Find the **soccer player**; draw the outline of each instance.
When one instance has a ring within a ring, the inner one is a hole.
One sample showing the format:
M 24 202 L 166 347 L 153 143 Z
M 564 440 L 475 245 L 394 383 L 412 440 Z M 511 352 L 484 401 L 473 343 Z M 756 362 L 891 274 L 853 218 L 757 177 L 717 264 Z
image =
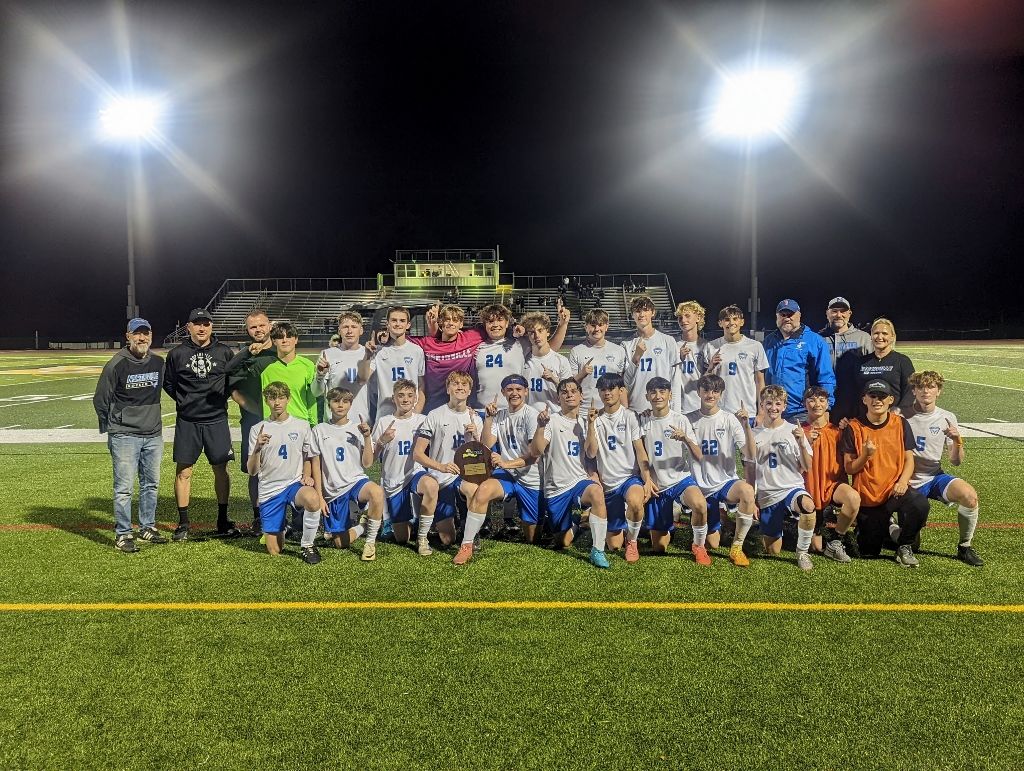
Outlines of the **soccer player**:
M 252 428 L 250 442 L 252 449 L 248 462 L 247 473 L 259 478 L 259 505 L 262 529 L 267 550 L 272 555 L 280 555 L 284 547 L 284 535 L 287 507 L 292 504 L 303 512 L 303 536 L 301 555 L 304 562 L 311 565 L 319 564 L 321 557 L 313 541 L 319 524 L 321 500 L 314 486 L 310 461 L 312 429 L 307 421 L 290 415 L 287 409 L 291 399 L 290 390 L 286 383 L 272 382 L 264 388 L 263 393 L 269 413 L 268 418 Z
M 388 311 L 386 320 L 388 339 L 387 345 L 378 347 L 372 340 L 366 344 L 364 358 L 358 363 L 358 378 L 362 384 L 371 380 L 369 387 L 375 389 L 377 420 L 395 413 L 393 390 L 397 382 L 407 380 L 418 384 L 416 411 L 421 412 L 426 401 L 425 386 L 425 359 L 423 349 L 409 340 L 407 334 L 411 324 L 411 313 L 405 306 L 392 306 Z
M 522 375 L 525 368 L 525 360 L 530 346 L 527 338 L 509 336 L 509 327 L 513 318 L 510 310 L 502 304 L 490 304 L 481 309 L 479 313 L 480 322 L 488 338 L 478 346 L 476 353 L 476 366 L 477 386 L 473 405 L 480 408 L 495 401 L 500 409 L 507 406 L 503 392 L 502 384 L 509 375 Z
M 708 531 L 707 542 L 713 549 L 719 546 L 721 523 L 721 507 L 730 504 L 738 504 L 735 535 L 728 555 L 733 564 L 742 567 L 750 566 L 742 548 L 745 538 L 752 526 L 756 509 L 753 483 L 754 473 L 755 443 L 749 420 L 749 415 L 743 403 L 737 413 L 731 414 L 720 409 L 719 402 L 725 387 L 723 379 L 717 375 L 704 375 L 699 382 L 698 389 L 701 400 L 701 409 L 687 415 L 699 443 L 701 454 L 693 468 L 693 475 L 708 503 Z M 735 450 L 742 448 L 746 480 L 740 480 L 736 471 Z
M 288 407 L 289 414 L 306 421 L 312 426 L 317 424 L 316 400 L 314 394 L 317 371 L 316 365 L 306 357 L 298 355 L 297 349 L 299 338 L 298 328 L 290 322 L 277 322 L 271 326 L 270 337 L 276 352 L 274 359 L 258 358 L 251 359 L 247 366 L 249 372 L 259 372 L 263 388 L 271 382 L 282 382 L 288 385 L 291 395 Z
M 706 548 L 707 526 L 707 503 L 691 472 L 691 460 L 700 456 L 700 448 L 689 420 L 681 413 L 671 409 L 672 387 L 667 379 L 656 377 L 647 382 L 646 391 L 651 410 L 640 417 L 640 430 L 647 460 L 640 459 L 640 469 L 648 497 L 645 514 L 653 551 L 657 553 L 665 553 L 674 529 L 673 506 L 677 500 L 691 510 L 691 525 L 694 537 L 691 550 L 697 563 L 704 566 L 712 564 Z
M 679 349 L 680 365 L 677 380 L 679 387 L 679 410 L 684 414 L 697 410 L 700 406 L 697 382 L 706 372 L 709 357 L 706 352 L 708 341 L 700 335 L 705 326 L 706 310 L 700 303 L 694 300 L 689 300 L 678 304 L 675 314 L 681 333 Z
M 438 496 L 438 482 L 413 458 L 413 447 L 420 427 L 426 416 L 415 411 L 424 391 L 409 380 L 400 380 L 393 385 L 394 414 L 376 422 L 373 434 L 374 452 L 381 462 L 381 483 L 385 492 L 396 543 L 404 544 L 412 537 L 411 522 L 417 521 L 417 551 L 420 556 L 430 556 L 433 552 L 428 543 L 428 534 L 433 522 Z M 414 494 L 419 496 L 419 512 L 414 512 Z
M 546 408 L 550 411 L 558 411 L 559 399 L 557 393 L 557 386 L 560 381 L 573 375 L 568 359 L 550 346 L 551 322 L 546 314 L 535 312 L 524 315 L 521 322 L 530 341 L 531 347 L 530 355 L 527 357 L 523 373 L 529 384 L 529 404 L 539 410 Z
M 176 416 L 173 456 L 176 466 L 174 487 L 179 523 L 172 536 L 172 541 L 188 540 L 190 529 L 189 507 L 193 466 L 204 451 L 214 473 L 214 487 L 218 503 L 216 531 L 220 535 L 231 536 L 239 533 L 227 515 L 230 492 L 230 479 L 226 465 L 234 456 L 227 414 L 227 368 L 234 355 L 232 348 L 214 338 L 212 318 L 207 310 L 198 308 L 191 310 L 186 327 L 189 335 L 182 343 L 168 353 L 165 364 L 163 388 L 176 403 Z
M 964 480 L 945 473 L 941 467 L 943 452 L 948 447 L 950 464 L 958 467 L 964 459 L 964 443 L 959 431 L 957 418 L 954 414 L 937 406 L 937 400 L 941 394 L 944 383 L 943 376 L 932 370 L 912 374 L 908 380 L 915 399 L 907 419 L 915 439 L 914 454 L 914 473 L 909 485 L 927 497 L 958 507 L 959 540 L 956 557 L 970 566 L 981 567 L 985 564 L 974 550 L 971 544 L 978 520 L 979 499 L 976 490 Z
M 484 408 L 493 417 L 488 435 L 481 440 L 487 447 L 497 445 L 497 451 L 492 453 L 493 475 L 478 486 L 468 504 L 467 520 L 460 549 L 453 560 L 454 565 L 464 565 L 472 559 L 474 539 L 485 522 L 488 508 L 493 501 L 514 498 L 527 533 L 527 541 L 532 543 L 541 519 L 540 498 L 540 476 L 535 457 L 530 454 L 530 443 L 537 431 L 537 411 L 527 403 L 529 391 L 526 377 L 513 373 L 502 380 L 502 395 L 508 407 L 498 408 L 496 399 Z
M 837 562 L 846 563 L 852 561 L 846 547 L 854 548 L 856 544 L 850 529 L 857 518 L 860 507 L 860 495 L 847 483 L 847 477 L 838 448 L 841 430 L 830 421 L 827 392 L 822 387 L 810 386 L 805 393 L 804 400 L 808 421 L 802 425 L 812 448 L 811 468 L 805 473 L 806 490 L 810 492 L 816 511 L 816 534 L 812 540 L 812 545 L 823 552 L 824 556 Z M 821 533 L 825 531 L 825 511 L 828 507 L 834 511 L 836 519 L 835 529 L 821 550 Z
M 368 389 L 365 388 L 366 380 L 359 377 L 360 365 L 368 355 L 366 348 L 360 342 L 364 329 L 362 318 L 358 312 L 346 311 L 338 315 L 338 343 L 336 347 L 329 347 L 322 351 L 316 363 L 316 378 L 313 385 L 313 393 L 318 398 L 335 388 L 345 388 L 355 395 L 352 407 L 353 414 L 370 416 Z
M 777 329 L 766 335 L 763 345 L 768 363 L 766 382 L 782 386 L 787 392 L 787 409 L 783 416 L 787 420 L 806 420 L 802 396 L 807 387 L 813 385 L 823 387 L 829 395 L 830 407 L 834 402 L 836 379 L 832 366 L 830 349 L 823 339 L 801 323 L 801 312 L 799 304 L 794 299 L 784 299 L 777 305 L 776 316 Z
M 604 491 L 607 516 L 607 545 L 613 549 L 621 548 L 625 532 L 625 561 L 631 565 L 639 560 L 638 537 L 644 518 L 644 506 L 649 497 L 643 481 L 639 477 L 638 461 L 642 462 L 647 460 L 636 414 L 622 405 L 625 395 L 625 382 L 620 374 L 606 373 L 597 380 L 598 391 L 603 407 L 598 410 L 591 404 L 587 417 L 586 456 L 595 461 Z
M 809 553 L 815 525 L 815 508 L 813 499 L 805 488 L 804 474 L 811 469 L 812 449 L 801 427 L 781 418 L 787 403 L 786 391 L 779 386 L 773 385 L 762 390 L 760 407 L 763 414 L 763 423 L 753 429 L 755 442 L 757 483 L 756 497 L 760 512 L 760 530 L 765 550 L 776 557 L 781 551 L 784 522 L 790 513 L 798 516 L 796 554 L 796 565 L 805 572 L 814 569 Z
M 124 553 L 138 552 L 132 528 L 132 499 L 136 476 L 139 480 L 138 522 L 140 526 L 139 539 L 152 544 L 168 543 L 156 528 L 156 510 L 161 461 L 164 449 L 160 403 L 164 360 L 151 352 L 152 330 L 150 323 L 143 318 L 132 318 L 127 325 L 127 347 L 120 350 L 105 365 L 97 382 L 93 403 L 98 420 L 100 433 L 108 433 L 107 442 L 113 465 L 113 496 L 115 523 L 115 548 Z
M 870 380 L 865 386 L 862 400 L 866 408 L 866 417 L 851 419 L 843 432 L 839 449 L 843 454 L 845 470 L 852 478 L 852 486 L 860 494 L 861 500 L 857 531 L 859 549 L 862 557 L 876 557 L 880 555 L 888 525 L 894 514 L 900 529 L 895 541 L 897 563 L 904 567 L 915 567 L 919 564 L 913 552 L 912 544 L 926 523 L 929 511 L 928 499 L 909 485 L 914 471 L 915 439 L 907 420 L 891 412 L 895 397 L 892 387 L 885 379 Z
M 359 523 L 359 504 L 367 505 L 364 547 L 360 558 L 364 561 L 374 561 L 376 556 L 376 539 L 380 529 L 384 505 L 384 496 L 382 488 L 368 479 L 365 470 L 374 462 L 374 447 L 370 439 L 371 428 L 363 415 L 358 416 L 360 422 L 356 424 L 349 416 L 355 395 L 347 389 L 333 389 L 325 395 L 331 419 L 314 427 L 311 445 L 312 475 L 321 501 L 319 509 L 325 513 L 325 537 L 339 548 L 346 548 L 356 539 L 364 534 L 364 528 Z
M 741 404 L 757 405 L 765 383 L 764 371 L 768 369 L 767 357 L 761 343 L 742 334 L 745 321 L 743 312 L 737 305 L 730 305 L 721 309 L 718 315 L 718 323 L 724 334 L 707 345 L 708 372 L 721 376 L 726 385 L 719 404 L 722 409 L 734 413 L 739 410 Z
M 653 327 L 653 320 L 656 309 L 652 300 L 647 295 L 634 298 L 630 305 L 630 313 L 636 326 L 636 336 L 623 344 L 626 354 L 626 364 L 624 375 L 630 407 L 637 410 L 645 409 L 646 401 L 646 383 L 654 377 L 661 377 L 673 382 L 678 375 L 675 369 L 680 362 L 679 345 L 674 339 Z M 678 399 L 673 397 L 673 407 L 678 408 Z
M 609 325 L 609 317 L 606 311 L 595 307 L 586 313 L 584 324 L 587 337 L 586 342 L 576 345 L 571 351 L 568 357 L 571 372 L 582 390 L 581 414 L 585 417 L 590 404 L 599 401 L 597 382 L 603 374 L 622 374 L 625 369 L 625 350 L 618 344 L 608 341 L 606 337 Z M 623 406 L 628 406 L 628 395 L 622 391 Z
M 453 371 L 446 376 L 449 402 L 430 411 L 419 428 L 414 446 L 414 461 L 424 467 L 437 483 L 439 489 L 435 517 L 438 535 L 443 545 L 451 545 L 456 538 L 455 517 L 457 511 L 456 494 L 460 493 L 469 501 L 477 486 L 460 478 L 460 468 L 454 462 L 456 450 L 468 441 L 475 441 L 484 436 L 484 425 L 492 420 L 489 416 L 483 420 L 468 406 L 473 384 L 471 376 L 465 372 Z
M 590 479 L 583 463 L 586 435 L 578 414 L 582 393 L 576 380 L 570 377 L 559 382 L 557 388 L 560 412 L 553 413 L 545 406 L 537 415 L 537 429 L 531 441 L 530 451 L 533 456 L 544 459 L 543 491 L 549 522 L 556 535 L 556 543 L 563 548 L 571 545 L 578 527 L 571 515 L 574 508 L 590 508 L 589 523 L 592 539 L 592 547 L 589 557 L 591 563 L 598 568 L 609 568 L 606 552 L 607 517 L 602 486 Z

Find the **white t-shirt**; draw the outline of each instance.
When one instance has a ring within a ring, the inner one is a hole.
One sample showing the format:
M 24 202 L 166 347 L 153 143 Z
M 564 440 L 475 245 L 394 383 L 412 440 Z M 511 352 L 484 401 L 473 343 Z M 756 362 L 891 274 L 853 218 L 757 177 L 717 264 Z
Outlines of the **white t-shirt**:
M 640 439 L 639 422 L 634 411 L 621 407 L 613 414 L 602 414 L 598 416 L 594 428 L 598 442 L 597 467 L 605 491 L 613 490 L 632 476 L 638 476 L 636 453 L 632 442 Z
M 525 354 L 523 344 L 519 339 L 504 338 L 497 341 L 486 340 L 477 348 L 476 359 L 477 386 L 475 400 L 477 406 L 482 407 L 496 399 L 499 408 L 507 407 L 507 402 L 501 391 L 501 381 L 506 377 L 513 374 L 523 374 L 525 363 Z
M 321 423 L 313 429 L 312 455 L 320 457 L 323 490 L 325 500 L 330 501 L 348 492 L 359 481 L 367 478 L 362 462 L 361 454 L 365 445 L 365 439 L 358 429 L 355 421 L 350 417 L 346 424 Z
M 581 417 L 586 417 L 592 399 L 596 407 L 600 407 L 601 403 L 596 384 L 602 374 L 622 374 L 625 369 L 625 351 L 621 345 L 606 340 L 604 346 L 596 347 L 586 343 L 575 346 L 571 351 L 568 358 L 572 375 L 577 375 L 583 370 L 588 361 L 592 359 L 593 373 L 579 383 L 583 395 L 580 410 Z
M 700 409 L 700 401 L 697 384 L 699 380 L 706 372 L 708 359 L 704 356 L 709 344 L 705 338 L 699 337 L 694 341 L 677 341 L 677 348 L 681 349 L 685 345 L 689 347 L 690 351 L 686 357 L 681 357 L 677 375 L 673 383 L 677 390 L 680 407 L 679 411 L 684 414 Z
M 466 443 L 465 428 L 471 421 L 475 426 L 477 441 L 482 437 L 482 420 L 474 410 L 467 408 L 463 413 L 456 412 L 445 404 L 429 412 L 418 430 L 418 436 L 430 439 L 427 455 L 437 463 L 446 464 L 454 462 L 456 450 Z M 436 479 L 440 487 L 446 487 L 456 479 L 456 475 L 428 468 L 429 475 Z
M 549 443 L 544 455 L 543 492 L 546 497 L 554 497 L 571 489 L 581 481 L 589 480 L 584 464 L 586 430 L 581 421 L 567 418 L 560 413 L 551 413 L 549 424 L 544 429 L 544 437 Z
M 285 420 L 279 422 L 267 419 L 256 424 L 250 431 L 249 440 L 249 447 L 255 447 L 257 438 L 261 431 L 271 436 L 271 441 L 260 450 L 261 456 L 258 483 L 258 502 L 262 503 L 286 490 L 290 485 L 302 479 L 303 461 L 311 455 L 312 429 L 307 421 L 288 415 Z
M 691 467 L 693 475 L 705 496 L 715 493 L 729 481 L 737 479 L 735 452 L 737 448 L 744 448 L 746 442 L 744 430 L 739 421 L 732 413 L 720 410 L 712 416 L 705 415 L 698 410 L 686 416 L 691 424 L 702 452 L 701 459 Z
M 685 442 L 672 438 L 675 428 L 682 429 L 695 444 L 700 444 L 687 417 L 678 411 L 670 410 L 667 415 L 659 418 L 652 414 L 640 420 L 640 430 L 649 459 L 652 475 L 659 488 L 663 490 L 676 485 L 690 475 L 693 457 Z
M 422 466 L 413 460 L 413 449 L 418 431 L 426 416 L 419 413 L 411 413 L 401 420 L 391 415 L 377 421 L 370 439 L 376 444 L 381 436 L 394 422 L 395 438 L 385 446 L 381 454 L 381 483 L 387 496 L 393 496 L 402 490 L 416 473 L 424 470 Z
M 375 384 L 377 399 L 377 419 L 394 414 L 395 408 L 392 400 L 394 383 L 403 379 L 411 380 L 417 387 L 425 372 L 425 356 L 422 348 L 406 340 L 401 346 L 387 345 L 380 348 L 370 362 L 371 375 L 370 382 Z
M 949 426 L 958 427 L 958 421 L 953 413 L 936 406 L 931 413 L 912 412 L 910 416 L 905 416 L 915 438 L 914 458 L 915 468 L 910 483 L 912 487 L 918 488 L 931 481 L 937 474 L 942 473 L 941 462 L 944 448 L 953 443 L 943 433 Z
M 517 412 L 510 412 L 507 408 L 499 410 L 492 422 L 492 430 L 497 439 L 499 453 L 504 460 L 513 461 L 525 455 L 537 429 L 537 410 L 526 403 Z M 524 486 L 534 489 L 540 489 L 540 475 L 537 462 L 520 469 L 507 471 Z
M 678 387 L 675 380 L 678 376 L 679 344 L 674 339 L 662 332 L 655 330 L 651 336 L 644 339 L 646 350 L 637 364 L 633 364 L 633 356 L 640 338 L 639 336 L 623 343 L 626 356 L 624 376 L 629 397 L 629 407 L 642 412 L 649 407 L 646 397 L 646 385 L 654 377 L 663 377 L 673 386 L 672 409 L 678 409 Z
M 765 507 L 770 506 L 785 498 L 794 489 L 805 489 L 806 484 L 802 473 L 800 461 L 802 444 L 811 454 L 811 447 L 803 437 L 799 445 L 792 432 L 798 428 L 796 424 L 784 421 L 781 425 L 774 428 L 758 426 L 753 429 L 756 447 L 757 487 L 756 492 L 758 506 Z M 802 429 L 799 434 L 804 437 Z
M 556 382 L 572 376 L 572 372 L 567 358 L 551 349 L 545 356 L 528 356 L 525 363 L 523 374 L 527 379 L 529 386 L 528 404 L 534 406 L 538 411 L 543 410 L 545 403 L 551 413 L 558 412 L 560 408 L 557 395 L 557 384 L 544 379 L 543 374 L 545 367 L 555 374 Z
M 354 416 L 361 415 L 368 419 L 370 418 L 368 391 L 358 379 L 358 365 L 365 357 L 365 349 L 363 345 L 358 345 L 349 351 L 338 348 L 325 348 L 321 354 L 329 362 L 329 368 L 324 374 L 316 376 L 312 385 L 313 394 L 318 397 L 324 395 L 333 388 L 342 388 L 352 391 L 355 396 L 349 413 Z M 331 414 L 328 408 L 327 415 Z
M 741 403 L 752 416 L 757 411 L 757 396 L 755 372 L 768 370 L 768 362 L 762 343 L 744 336 L 735 342 L 726 342 L 724 336 L 711 342 L 706 352 L 708 363 L 718 352 L 721 356 L 721 363 L 714 372 L 723 378 L 726 387 L 719 401 L 720 409 L 733 413 L 740 409 Z

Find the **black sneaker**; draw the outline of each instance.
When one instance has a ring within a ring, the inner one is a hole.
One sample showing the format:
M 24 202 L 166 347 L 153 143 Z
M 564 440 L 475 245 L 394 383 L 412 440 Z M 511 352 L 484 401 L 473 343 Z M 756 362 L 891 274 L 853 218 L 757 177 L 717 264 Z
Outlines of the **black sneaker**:
M 117 536 L 114 544 L 116 549 L 124 553 L 135 553 L 139 551 L 138 547 L 133 536 L 125 534 Z
M 957 549 L 957 559 L 973 567 L 981 567 L 984 565 L 984 561 L 979 557 L 970 545 L 965 546 L 959 545 Z
M 216 533 L 218 536 L 225 537 L 236 537 L 242 534 L 241 533 L 234 522 L 230 520 L 226 520 L 225 522 L 217 524 Z
M 319 564 L 321 560 L 321 556 L 316 546 L 311 546 L 307 547 L 302 547 L 301 552 L 301 558 L 306 564 L 313 565 Z
M 256 518 L 252 522 L 250 528 L 250 535 L 254 537 L 262 535 L 262 526 L 261 519 Z
M 168 542 L 168 539 L 161 534 L 159 532 L 156 528 L 147 527 L 140 530 L 138 534 L 139 539 L 148 543 L 155 544 L 164 544 Z
M 177 542 L 185 541 L 189 539 L 189 524 L 179 524 L 172 534 L 172 541 Z

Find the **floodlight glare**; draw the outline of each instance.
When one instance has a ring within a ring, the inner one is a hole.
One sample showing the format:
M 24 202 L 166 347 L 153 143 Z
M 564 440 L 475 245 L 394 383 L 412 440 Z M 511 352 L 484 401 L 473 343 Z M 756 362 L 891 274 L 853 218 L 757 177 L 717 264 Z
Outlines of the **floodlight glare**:
M 103 138 L 112 141 L 135 141 L 149 139 L 156 135 L 160 121 L 165 111 L 165 101 L 159 97 L 145 96 L 134 96 L 128 97 L 118 96 L 113 98 L 100 110 L 99 117 L 100 132 Z
M 795 66 L 782 64 L 761 64 L 734 69 L 727 69 L 713 87 L 708 121 L 706 126 L 707 134 L 714 140 L 739 143 L 748 146 L 778 139 L 786 139 L 792 132 L 800 116 L 805 85 L 802 71 Z

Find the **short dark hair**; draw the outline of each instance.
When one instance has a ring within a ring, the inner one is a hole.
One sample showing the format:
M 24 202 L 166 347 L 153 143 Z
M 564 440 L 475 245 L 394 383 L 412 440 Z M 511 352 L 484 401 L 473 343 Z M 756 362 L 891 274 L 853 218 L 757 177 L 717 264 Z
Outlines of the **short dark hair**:
M 286 337 L 299 338 L 298 328 L 290 322 L 284 321 L 273 323 L 270 335 L 271 339 L 281 339 Z
M 559 381 L 556 388 L 556 393 L 561 394 L 567 385 L 572 384 L 577 387 L 577 390 L 581 390 L 578 383 L 574 377 L 568 377 L 570 378 L 565 378 Z
M 606 390 L 625 387 L 624 377 L 618 373 L 604 373 L 598 379 L 596 385 L 598 390 Z
M 338 400 L 351 402 L 354 401 L 354 393 L 348 389 L 336 387 L 331 389 L 326 393 L 325 398 L 327 403 Z
M 671 383 L 664 377 L 657 376 L 652 378 L 647 382 L 645 390 L 646 393 L 650 393 L 656 390 L 671 390 L 672 388 Z
M 698 389 L 703 389 L 707 391 L 711 391 L 721 393 L 725 391 L 725 382 L 721 376 L 713 374 L 709 374 L 701 377 L 698 381 Z
M 805 391 L 803 395 L 803 400 L 805 401 L 811 398 L 828 398 L 828 392 L 823 388 L 819 386 L 809 386 Z

